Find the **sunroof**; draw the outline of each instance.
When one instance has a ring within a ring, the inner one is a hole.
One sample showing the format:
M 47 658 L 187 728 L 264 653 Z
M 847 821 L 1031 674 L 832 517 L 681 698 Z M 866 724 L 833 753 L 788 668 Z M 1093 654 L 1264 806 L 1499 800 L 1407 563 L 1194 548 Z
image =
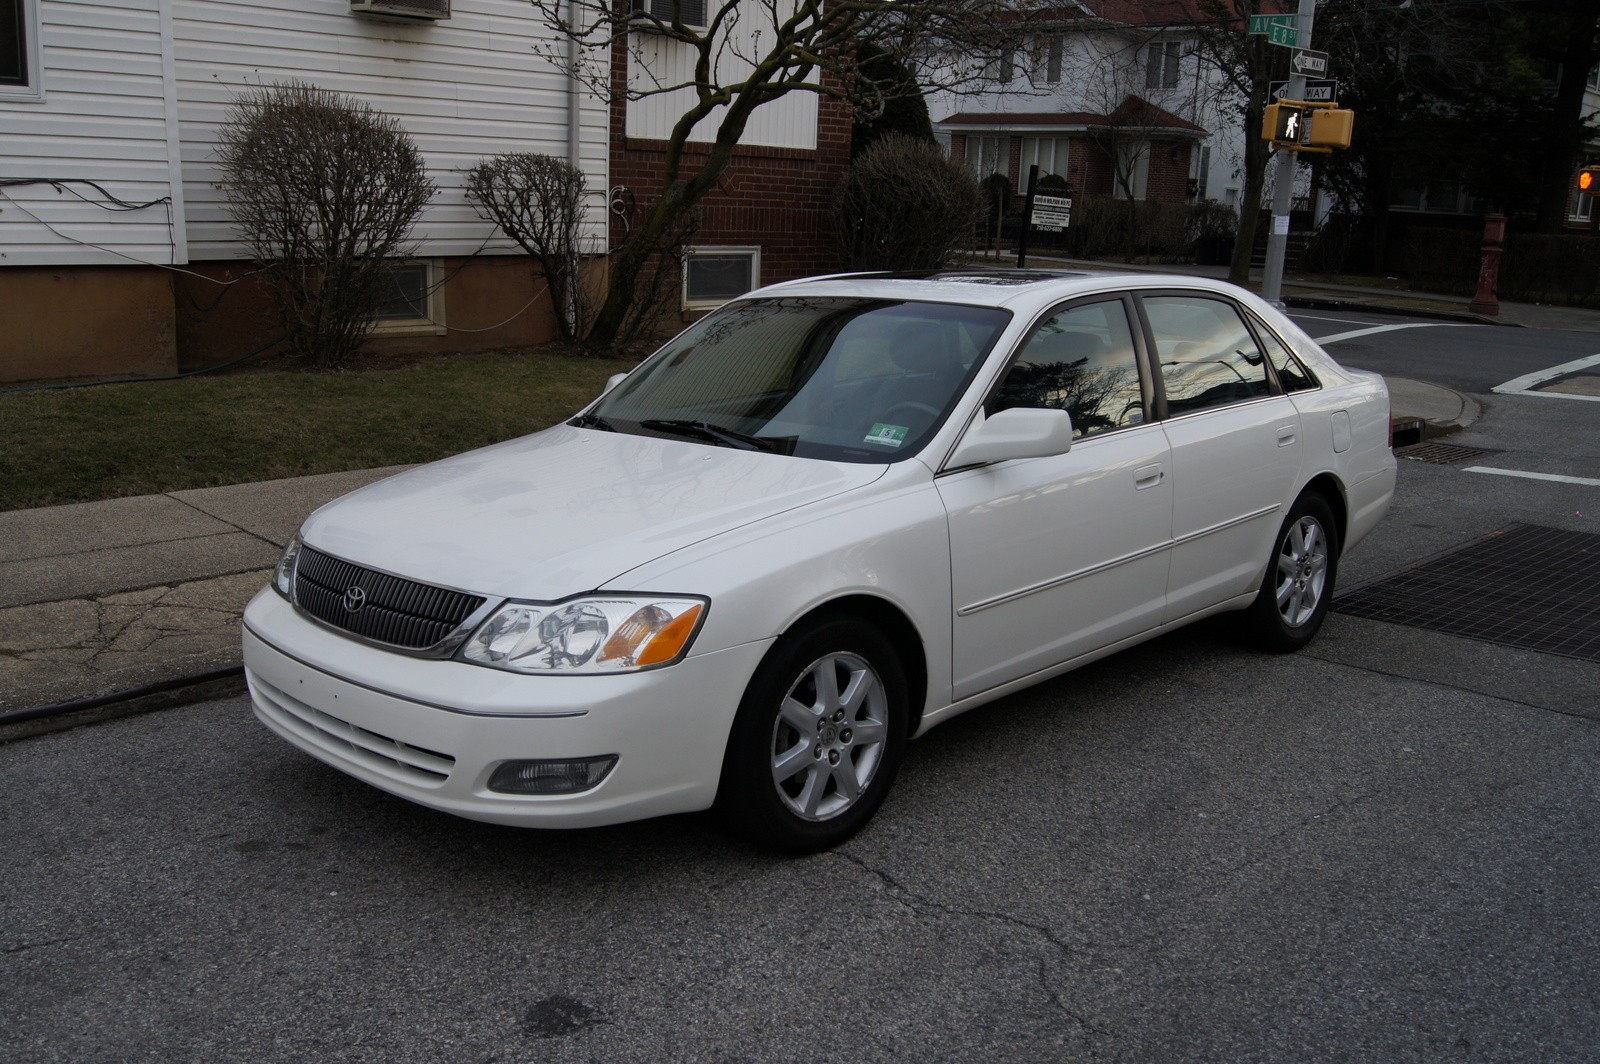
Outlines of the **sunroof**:
M 1042 270 L 985 270 L 981 271 L 947 271 L 926 275 L 925 279 L 1008 286 L 1018 286 L 1060 279 L 1091 276 L 1080 271 Z

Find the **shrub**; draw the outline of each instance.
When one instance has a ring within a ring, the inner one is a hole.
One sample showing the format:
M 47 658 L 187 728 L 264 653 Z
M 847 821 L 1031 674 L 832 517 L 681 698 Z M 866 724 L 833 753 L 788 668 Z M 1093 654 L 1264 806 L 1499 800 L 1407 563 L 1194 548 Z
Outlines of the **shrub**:
M 303 83 L 285 83 L 256 90 L 236 99 L 220 132 L 218 153 L 231 215 L 256 261 L 266 269 L 286 332 L 288 349 L 302 361 L 323 369 L 343 364 L 364 342 L 372 326 L 387 259 L 407 256 L 406 236 L 435 189 L 418 151 L 394 119 L 377 113 L 364 103 Z
M 1506 243 L 1499 285 L 1499 297 L 1518 301 L 1551 303 L 1572 306 L 1600 307 L 1600 239 L 1591 234 L 1511 234 Z
M 494 222 L 539 264 L 548 284 L 562 339 L 572 341 L 578 334 L 587 315 L 580 273 L 579 231 L 584 217 L 585 179 L 581 171 L 554 157 L 529 153 L 509 153 L 483 160 L 467 172 L 466 184 L 468 196 L 477 201 L 482 214 Z
M 1480 234 L 1457 228 L 1413 226 L 1405 233 L 1402 257 L 1403 271 L 1413 289 L 1468 295 L 1475 293 L 1479 267 Z
M 1090 258 L 1111 258 L 1180 261 L 1190 261 L 1203 219 L 1208 216 L 1200 208 L 1181 203 L 1126 200 L 1104 195 L 1076 197 L 1068 245 L 1074 254 Z
M 980 210 L 981 194 L 976 179 L 949 158 L 941 146 L 892 133 L 868 148 L 849 168 L 834 196 L 842 256 L 850 267 L 866 269 L 938 269 L 949 262 L 958 248 L 971 243 Z

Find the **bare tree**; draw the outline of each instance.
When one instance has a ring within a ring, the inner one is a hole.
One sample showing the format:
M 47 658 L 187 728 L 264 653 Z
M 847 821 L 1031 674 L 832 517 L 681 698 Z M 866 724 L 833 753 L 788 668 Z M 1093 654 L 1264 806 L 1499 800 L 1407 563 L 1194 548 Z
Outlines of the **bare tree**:
M 795 92 L 811 93 L 850 101 L 865 115 L 881 113 L 887 95 L 919 83 L 953 85 L 976 80 L 1019 10 L 1034 7 L 1023 0 L 706 0 L 700 5 L 679 0 L 528 0 L 560 39 L 543 50 L 544 56 L 606 100 L 675 94 L 671 107 L 678 114 L 667 137 L 662 159 L 664 193 L 647 208 L 612 255 L 609 291 L 590 328 L 589 342 L 606 344 L 619 334 L 659 242 L 709 193 L 728 166 L 756 107 Z M 856 50 L 864 40 L 911 72 L 912 82 L 862 76 Z M 613 48 L 620 44 L 631 57 L 631 74 L 613 72 Z M 576 61 L 568 61 L 566 41 L 578 44 Z M 963 63 L 948 64 L 950 53 L 964 56 Z
M 466 193 L 479 204 L 479 209 L 538 263 L 547 281 L 562 340 L 575 340 L 587 315 L 585 291 L 582 281 L 579 236 L 585 213 L 585 179 L 580 170 L 554 157 L 530 153 L 509 153 L 482 160 L 466 174 Z
M 230 212 L 254 258 L 267 269 L 292 352 L 300 359 L 327 369 L 342 364 L 362 345 L 371 329 L 378 302 L 378 285 L 391 258 L 408 255 L 406 239 L 415 220 L 436 189 L 413 142 L 394 119 L 376 112 L 366 104 L 305 83 L 277 83 L 237 98 L 220 132 L 218 153 Z

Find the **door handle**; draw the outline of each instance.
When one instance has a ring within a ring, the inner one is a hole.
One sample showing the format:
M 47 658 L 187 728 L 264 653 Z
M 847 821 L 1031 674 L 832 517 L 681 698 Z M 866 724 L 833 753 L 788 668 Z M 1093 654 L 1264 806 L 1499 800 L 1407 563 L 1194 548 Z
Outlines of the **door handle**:
M 1293 426 L 1280 426 L 1277 430 L 1277 440 L 1280 447 L 1292 445 L 1296 442 L 1297 436 L 1297 429 Z
M 1159 464 L 1151 464 L 1134 471 L 1134 481 L 1136 490 L 1142 490 L 1159 484 L 1164 476 L 1163 467 Z

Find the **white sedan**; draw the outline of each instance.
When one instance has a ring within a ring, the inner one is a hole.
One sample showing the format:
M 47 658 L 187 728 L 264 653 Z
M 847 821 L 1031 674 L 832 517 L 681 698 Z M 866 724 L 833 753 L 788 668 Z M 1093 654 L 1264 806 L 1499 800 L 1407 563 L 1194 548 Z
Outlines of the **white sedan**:
M 1294 650 L 1314 637 L 1330 604 L 1339 560 L 1387 511 L 1396 479 L 1382 378 L 1343 368 L 1274 308 L 1235 286 L 1183 276 L 1019 272 L 815 278 L 759 289 L 696 322 L 567 424 L 412 470 L 333 502 L 310 517 L 244 618 L 244 656 L 256 715 L 281 737 L 344 772 L 419 804 L 487 822 L 575 828 L 714 807 L 755 841 L 796 852 L 831 847 L 859 829 L 884 802 L 909 739 L 962 712 L 1207 615 L 1236 610 L 1238 628 L 1268 650 Z

